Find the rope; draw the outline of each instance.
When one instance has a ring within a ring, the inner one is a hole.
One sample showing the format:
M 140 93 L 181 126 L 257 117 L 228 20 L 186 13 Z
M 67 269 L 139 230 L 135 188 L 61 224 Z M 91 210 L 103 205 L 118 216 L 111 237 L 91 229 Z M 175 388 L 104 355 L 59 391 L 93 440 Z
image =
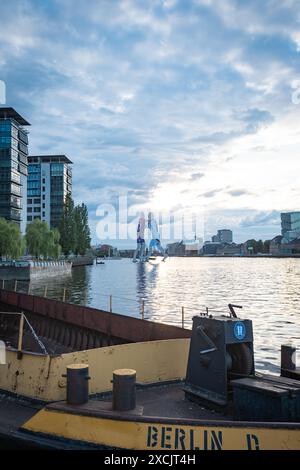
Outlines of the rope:
M 27 323 L 30 329 L 33 336 L 38 343 L 41 349 L 43 350 L 44 354 L 48 355 L 48 353 L 44 345 L 34 330 L 34 329 L 30 323 L 26 316 L 23 312 L 5 312 L 1 311 L 0 314 L 13 315 L 23 315 L 25 320 Z

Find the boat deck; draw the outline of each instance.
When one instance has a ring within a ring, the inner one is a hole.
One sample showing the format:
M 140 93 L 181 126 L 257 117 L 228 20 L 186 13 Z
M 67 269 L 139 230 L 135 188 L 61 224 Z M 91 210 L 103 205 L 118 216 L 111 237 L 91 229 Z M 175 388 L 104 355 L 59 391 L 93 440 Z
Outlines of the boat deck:
M 87 404 L 79 406 L 74 406 L 70 405 L 65 402 L 59 402 L 47 405 L 47 408 L 79 414 L 93 416 L 108 416 L 112 418 L 132 417 L 133 419 L 138 417 L 144 419 L 151 418 L 179 420 L 188 420 L 189 422 L 193 420 L 220 421 L 233 420 L 232 414 L 206 408 L 188 400 L 185 400 L 185 396 L 182 383 L 148 386 L 144 386 L 137 390 L 136 399 L 136 409 L 129 412 L 121 412 L 113 411 L 111 397 L 99 398 L 90 399 Z
M 42 404 L 38 405 L 28 401 L 4 394 L 0 394 L 0 435 L 7 435 L 15 431 L 25 422 L 35 415 L 43 406 Z

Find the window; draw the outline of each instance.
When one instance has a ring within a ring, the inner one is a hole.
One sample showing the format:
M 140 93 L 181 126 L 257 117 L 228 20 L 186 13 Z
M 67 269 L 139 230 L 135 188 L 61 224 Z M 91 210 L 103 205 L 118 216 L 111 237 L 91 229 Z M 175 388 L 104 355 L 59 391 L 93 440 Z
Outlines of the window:
M 45 192 L 45 188 L 44 185 L 42 189 L 43 191 L 44 192 Z
M 34 216 L 34 219 L 38 219 L 41 220 L 41 217 L 39 216 Z
M 45 195 L 44 196 L 43 194 L 42 199 L 45 200 Z
M 45 217 L 45 212 L 41 213 L 43 214 L 43 217 Z
M 64 164 L 62 163 L 52 163 L 50 167 L 51 176 L 62 176 L 64 173 Z
M 28 167 L 29 173 L 40 173 L 40 165 L 34 164 L 29 164 L 29 169 Z
M 40 212 L 40 207 L 34 207 L 34 212 L 36 213 Z
M 42 183 L 45 184 L 45 178 L 43 178 Z
M 32 199 L 27 199 L 27 204 L 32 204 Z
M 38 196 L 40 194 L 40 190 L 38 189 L 28 189 L 28 195 L 31 196 Z
M 32 211 L 32 207 L 28 207 L 27 210 L 30 214 Z
M 36 189 L 40 188 L 40 184 L 39 181 L 28 181 L 28 188 L 31 189 Z
M 41 199 L 39 198 L 35 198 L 34 201 L 35 204 L 40 204 L 41 203 Z
M 32 216 L 27 216 L 27 221 L 32 221 Z
M 45 203 L 42 204 L 43 210 L 45 207 Z

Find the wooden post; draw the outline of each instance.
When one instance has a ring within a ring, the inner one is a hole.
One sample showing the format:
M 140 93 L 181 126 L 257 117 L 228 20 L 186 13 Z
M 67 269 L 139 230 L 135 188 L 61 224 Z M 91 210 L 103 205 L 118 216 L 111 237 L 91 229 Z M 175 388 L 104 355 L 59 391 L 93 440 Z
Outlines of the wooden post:
M 184 330 L 184 306 L 182 306 L 182 327 Z
M 18 353 L 21 353 L 22 351 L 23 332 L 24 328 L 24 315 L 25 314 L 21 313 L 20 318 L 19 328 L 18 343 Z
M 64 288 L 63 291 L 63 302 L 65 302 L 66 298 L 66 288 Z
M 111 310 L 109 310 L 112 314 L 112 295 L 110 295 L 109 298 L 109 309 Z
M 44 292 L 44 297 L 48 296 L 47 295 L 47 285 L 45 285 Z
M 17 290 L 17 282 L 19 281 L 15 280 L 15 284 L 14 289 L 15 293 Z
M 145 301 L 144 300 L 142 301 L 141 310 L 142 320 L 144 320 L 145 305 Z

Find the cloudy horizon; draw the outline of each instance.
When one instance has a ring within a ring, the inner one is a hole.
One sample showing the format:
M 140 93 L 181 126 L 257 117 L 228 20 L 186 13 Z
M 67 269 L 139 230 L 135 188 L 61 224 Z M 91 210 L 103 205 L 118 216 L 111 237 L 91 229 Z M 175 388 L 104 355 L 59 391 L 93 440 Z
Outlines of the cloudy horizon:
M 66 154 L 73 162 L 73 196 L 76 203 L 85 202 L 88 206 L 94 244 L 100 242 L 96 235 L 97 207 L 103 204 L 113 204 L 120 194 L 128 194 L 129 202 L 137 211 L 150 207 L 154 211 L 205 214 L 205 237 L 208 238 L 222 228 L 233 229 L 235 241 L 241 242 L 251 238 L 269 239 L 280 233 L 280 212 L 300 209 L 300 187 L 298 183 L 300 131 L 300 0 L 187 0 L 91 0 L 87 3 L 83 0 L 12 0 L 0 3 L 0 79 L 6 83 L 7 105 L 13 107 L 30 122 L 30 154 Z

